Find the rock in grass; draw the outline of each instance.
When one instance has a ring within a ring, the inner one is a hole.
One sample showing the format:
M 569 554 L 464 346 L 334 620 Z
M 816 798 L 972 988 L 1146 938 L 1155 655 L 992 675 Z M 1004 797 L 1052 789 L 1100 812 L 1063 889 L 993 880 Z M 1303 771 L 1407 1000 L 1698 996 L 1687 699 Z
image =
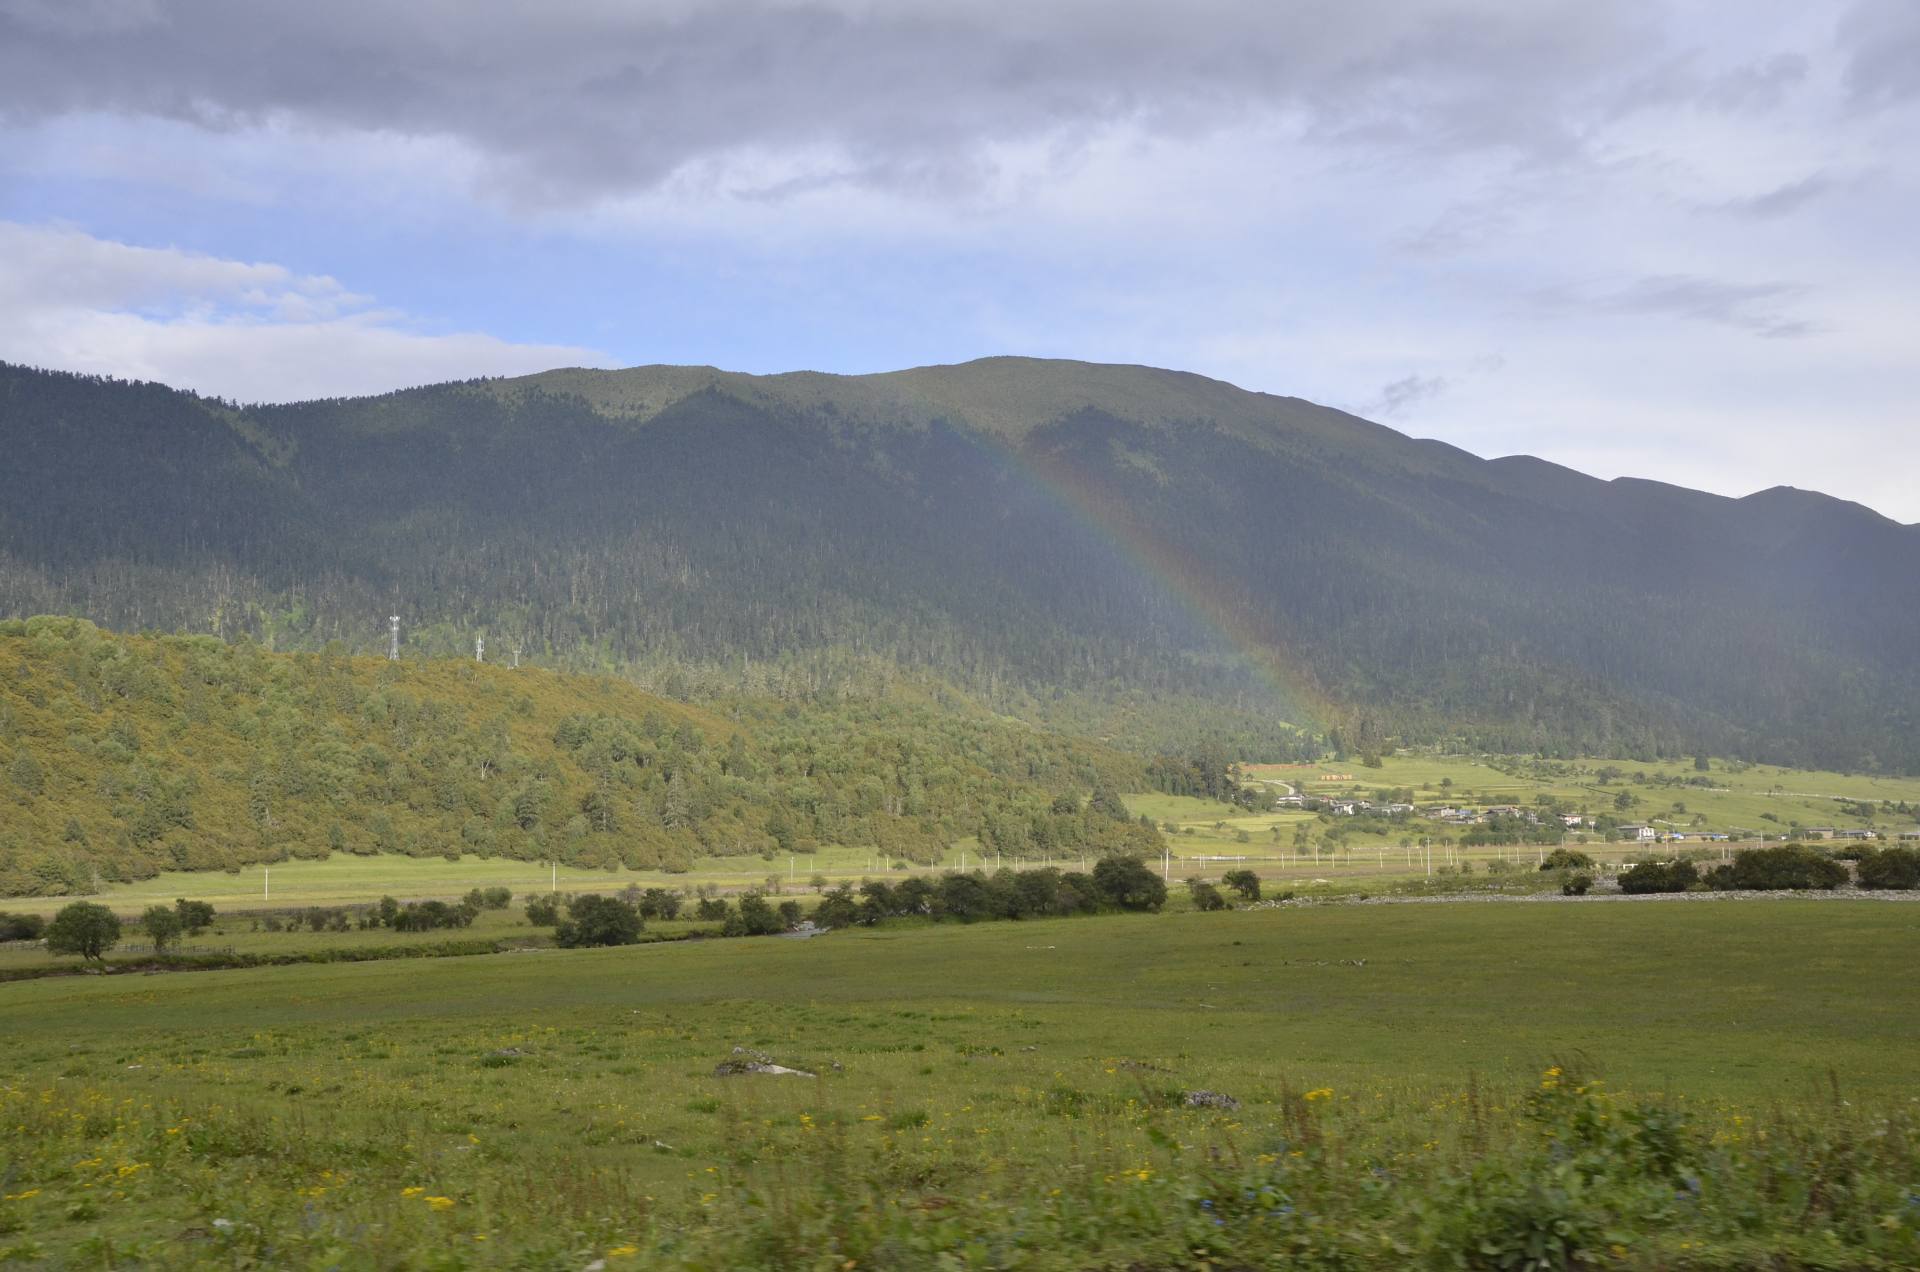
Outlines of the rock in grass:
M 1232 1096 L 1222 1093 L 1204 1090 L 1196 1090 L 1185 1093 L 1184 1102 L 1187 1108 L 1211 1108 L 1234 1112 L 1240 1108 L 1240 1102 Z
M 713 1077 L 726 1077 L 747 1075 L 819 1077 L 817 1073 L 778 1064 L 768 1054 L 736 1045 L 731 1059 L 724 1061 L 713 1070 Z

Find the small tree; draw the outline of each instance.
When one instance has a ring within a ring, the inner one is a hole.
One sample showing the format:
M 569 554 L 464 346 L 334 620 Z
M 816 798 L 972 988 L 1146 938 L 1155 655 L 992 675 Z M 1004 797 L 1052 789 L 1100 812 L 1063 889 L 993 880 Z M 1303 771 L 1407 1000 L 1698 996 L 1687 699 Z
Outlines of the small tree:
M 22 941 L 39 940 L 45 932 L 46 922 L 38 915 L 0 912 L 0 941 Z
M 1255 872 L 1243 868 L 1227 872 L 1223 877 L 1222 882 L 1228 888 L 1238 893 L 1246 901 L 1258 901 L 1261 896 L 1261 879 Z
M 1187 884 L 1196 909 L 1204 912 L 1221 911 L 1230 908 L 1227 900 L 1213 884 L 1199 879 L 1190 879 Z
M 215 907 L 207 902 L 176 899 L 174 909 L 183 930 L 188 935 L 196 935 L 211 925 L 215 917 Z
M 1920 850 L 1903 847 L 1891 847 L 1862 856 L 1858 864 L 1858 878 L 1861 888 L 1913 890 L 1920 887 Z
M 739 917 L 745 935 L 770 935 L 784 930 L 787 925 L 783 923 L 773 906 L 764 895 L 758 892 L 748 892 L 739 899 Z
M 560 918 L 558 901 L 555 896 L 535 896 L 527 902 L 524 909 L 527 920 L 531 925 L 538 927 L 549 927 L 557 925 Z
M 176 908 L 156 904 L 146 910 L 139 921 L 140 928 L 152 942 L 156 954 L 165 954 L 170 946 L 177 944 L 184 931 L 184 925 Z
M 1167 895 L 1166 885 L 1160 876 L 1135 857 L 1109 856 L 1096 863 L 1092 875 L 1093 886 L 1107 904 L 1119 909 L 1157 911 L 1164 905 Z
M 75 902 L 61 910 L 46 930 L 47 949 L 53 954 L 77 954 L 88 960 L 98 960 L 121 939 L 121 927 L 119 920 L 108 907 L 86 902 Z
M 564 948 L 626 945 L 636 943 L 644 925 L 635 908 L 618 899 L 589 894 L 574 898 L 568 908 L 568 918 L 557 926 L 554 943 Z
M 637 908 L 643 919 L 662 919 L 671 920 L 677 917 L 681 909 L 682 899 L 679 893 L 663 888 L 654 887 L 643 890 L 637 903 Z

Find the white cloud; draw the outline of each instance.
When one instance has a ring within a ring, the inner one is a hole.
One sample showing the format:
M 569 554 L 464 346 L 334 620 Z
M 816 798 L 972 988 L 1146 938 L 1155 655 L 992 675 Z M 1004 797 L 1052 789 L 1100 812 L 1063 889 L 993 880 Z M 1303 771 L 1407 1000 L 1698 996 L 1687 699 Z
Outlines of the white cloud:
M 156 381 L 243 401 L 275 401 L 378 392 L 439 380 L 536 371 L 562 365 L 605 365 L 606 355 L 576 346 L 514 343 L 476 332 L 429 333 L 325 276 L 299 275 L 277 264 L 235 261 L 176 249 L 136 246 L 100 239 L 71 227 L 0 222 L 0 358 L 19 363 Z

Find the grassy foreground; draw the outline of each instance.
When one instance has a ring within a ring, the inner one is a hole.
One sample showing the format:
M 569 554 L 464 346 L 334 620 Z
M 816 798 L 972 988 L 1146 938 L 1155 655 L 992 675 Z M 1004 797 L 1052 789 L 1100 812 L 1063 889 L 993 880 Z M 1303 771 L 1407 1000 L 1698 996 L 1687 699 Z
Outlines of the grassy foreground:
M 1920 913 L 1905 905 L 1738 904 L 1350 907 L 856 931 L 810 941 L 757 940 L 168 976 L 69 979 L 0 987 L 9 1068 L 0 1083 L 0 1258 L 30 1265 L 113 1267 L 867 1267 L 1910 1267 L 1920 1260 L 1920 1121 L 1911 1091 L 1920 1038 L 1920 987 L 1888 970 L 1910 957 Z M 737 1045 L 820 1077 L 712 1076 Z M 1231 1095 L 1239 1108 L 1186 1108 L 1195 1090 Z

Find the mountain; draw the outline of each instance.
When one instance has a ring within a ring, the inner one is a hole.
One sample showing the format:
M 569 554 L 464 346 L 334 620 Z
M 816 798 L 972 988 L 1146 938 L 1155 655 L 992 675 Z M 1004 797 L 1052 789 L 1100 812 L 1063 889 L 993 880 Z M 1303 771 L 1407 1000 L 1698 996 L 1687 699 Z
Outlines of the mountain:
M 1324 729 L 1345 749 L 1459 738 L 1494 749 L 1643 754 L 1701 749 L 1790 763 L 1920 770 L 1920 531 L 1828 497 L 1784 489 L 1735 500 L 1642 480 L 1600 481 L 1524 456 L 1489 461 L 1306 402 L 1152 368 L 1001 358 L 871 376 L 750 376 L 690 366 L 571 371 L 419 388 L 377 397 L 246 408 L 154 386 L 0 366 L 0 614 L 77 613 L 114 628 L 254 636 L 276 648 L 379 649 L 389 613 L 404 615 L 409 650 L 456 653 L 484 633 L 495 656 L 518 644 L 543 662 L 625 672 L 668 692 L 838 693 L 885 667 L 959 687 L 997 709 L 1156 747 L 1227 728 L 1248 754 L 1312 748 L 1280 721 Z

